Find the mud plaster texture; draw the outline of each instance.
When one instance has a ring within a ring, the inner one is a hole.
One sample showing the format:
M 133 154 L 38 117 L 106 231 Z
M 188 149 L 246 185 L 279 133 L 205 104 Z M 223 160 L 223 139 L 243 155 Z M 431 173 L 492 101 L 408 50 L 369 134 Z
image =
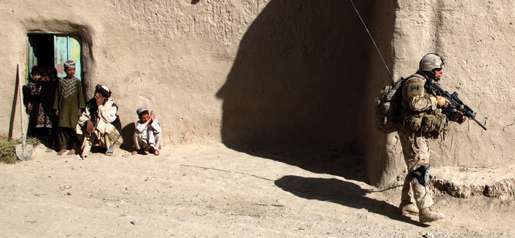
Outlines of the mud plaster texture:
M 414 73 L 418 65 L 418 61 L 425 52 L 438 52 L 445 58 L 447 78 L 442 83 L 448 91 L 458 91 L 462 100 L 476 110 L 480 121 L 486 117 L 487 132 L 469 121 L 463 125 L 451 124 L 445 140 L 435 140 L 431 145 L 431 161 L 434 166 L 447 166 L 487 168 L 503 167 L 514 163 L 515 127 L 514 107 L 515 95 L 515 81 L 510 73 L 515 69 L 513 56 L 515 31 L 515 3 L 511 1 L 487 1 L 483 2 L 471 1 L 397 1 L 396 15 L 392 45 L 394 50 L 393 63 L 394 80 Z M 394 175 L 403 169 L 398 139 L 395 134 L 387 135 L 387 160 L 382 179 L 383 184 L 395 179 Z
M 16 63 L 25 71 L 28 32 L 72 33 L 82 37 L 87 66 L 85 82 L 91 96 L 91 87 L 99 82 L 110 87 L 119 106 L 125 136 L 130 130 L 130 123 L 136 119 L 135 108 L 148 105 L 153 108 L 164 126 L 165 142 L 172 145 L 220 142 L 237 150 L 254 153 L 249 147 L 290 146 L 296 148 L 338 148 L 338 153 L 352 154 L 366 159 L 370 180 L 375 183 L 381 180 L 386 184 L 404 167 L 394 135 L 385 136 L 373 131 L 373 99 L 379 89 L 389 78 L 348 2 L 333 0 L 323 1 L 265 0 L 135 1 L 101 0 L 85 1 L 71 0 L 25 1 L 5 0 L 0 3 L 0 79 L 2 83 L 0 123 L 10 125 Z M 465 101 L 478 111 L 480 116 L 488 116 L 488 132 L 482 132 L 476 125 L 452 126 L 447 139 L 432 144 L 434 165 L 499 166 L 513 161 L 513 144 L 515 136 L 513 96 L 514 83 L 509 74 L 513 66 L 511 39 L 515 33 L 512 23 L 514 3 L 507 1 L 486 2 L 402 1 L 391 1 L 358 1 L 358 6 L 376 38 L 396 79 L 414 72 L 420 57 L 428 51 L 438 51 L 446 58 L 450 79 L 444 83 L 450 90 L 458 90 Z M 17 117 L 14 124 L 15 136 L 19 135 Z M 8 134 L 8 126 L 0 128 L 0 133 Z M 281 160 L 277 157 L 257 153 L 261 156 Z
M 484 196 L 506 200 L 515 197 L 515 176 L 512 172 L 515 166 L 511 165 L 506 167 L 493 169 L 491 168 L 460 168 L 444 166 L 434 171 L 432 178 L 433 184 L 437 191 L 440 191 L 448 194 L 454 197 L 463 198 L 469 198 L 473 196 Z

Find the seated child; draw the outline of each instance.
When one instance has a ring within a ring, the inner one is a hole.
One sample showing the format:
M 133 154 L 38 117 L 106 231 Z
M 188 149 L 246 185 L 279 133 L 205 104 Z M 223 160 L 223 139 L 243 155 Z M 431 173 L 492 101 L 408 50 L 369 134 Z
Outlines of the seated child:
M 81 158 L 86 158 L 91 150 L 92 146 L 97 146 L 106 148 L 105 155 L 112 155 L 114 151 L 114 147 L 120 138 L 121 136 L 115 125 L 119 120 L 117 113 L 118 108 L 111 97 L 111 91 L 105 86 L 101 85 L 97 85 L 95 89 L 95 93 L 93 98 L 87 102 L 86 107 L 83 111 L 78 121 L 77 134 L 84 134 L 84 139 L 81 148 Z
M 146 155 L 147 151 L 156 155 L 159 155 L 160 144 L 161 130 L 160 124 L 155 115 L 149 109 L 145 108 L 140 108 L 136 111 L 140 120 L 135 123 L 134 144 L 135 150 L 131 153 L 135 154 L 138 153 Z

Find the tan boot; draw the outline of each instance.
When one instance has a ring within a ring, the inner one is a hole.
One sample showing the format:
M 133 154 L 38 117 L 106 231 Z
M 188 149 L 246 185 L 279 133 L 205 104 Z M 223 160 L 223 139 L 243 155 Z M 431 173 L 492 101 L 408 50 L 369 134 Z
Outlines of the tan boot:
M 405 216 L 412 215 L 416 215 L 419 213 L 419 209 L 417 207 L 414 203 L 401 203 L 399 207 L 400 209 L 401 214 Z
M 445 217 L 444 215 L 438 212 L 430 210 L 432 209 L 430 208 L 423 208 L 425 209 L 421 209 L 419 215 L 419 221 L 423 223 L 432 222 L 442 219 Z

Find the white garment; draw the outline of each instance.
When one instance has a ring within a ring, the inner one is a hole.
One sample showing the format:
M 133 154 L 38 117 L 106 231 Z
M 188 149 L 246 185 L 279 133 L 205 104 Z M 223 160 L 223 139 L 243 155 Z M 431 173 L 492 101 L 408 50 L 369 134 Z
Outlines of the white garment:
M 135 123 L 135 127 L 137 136 L 143 141 L 149 145 L 151 146 L 155 146 L 156 144 L 156 137 L 161 134 L 162 129 L 161 131 L 160 123 L 157 119 L 153 119 L 151 123 L 143 123 L 139 121 Z
M 89 152 L 94 143 L 98 142 L 100 146 L 110 148 L 113 144 L 118 143 L 121 136 L 118 131 L 112 123 L 117 119 L 117 107 L 111 97 L 102 105 L 98 106 L 96 118 L 96 126 L 94 131 L 90 134 L 85 136 L 83 143 L 81 147 L 82 152 L 81 153 L 82 157 L 85 157 Z M 87 105 L 79 118 L 78 123 L 76 129 L 77 134 L 84 134 L 83 129 L 86 125 L 88 121 L 92 119 L 92 116 L 88 106 Z
M 117 107 L 114 103 L 113 99 L 109 98 L 103 105 L 98 106 L 96 122 L 95 124 L 97 125 L 96 129 L 100 131 L 101 133 L 105 133 L 106 124 L 110 124 L 117 119 Z M 86 122 L 92 118 L 91 112 L 87 106 L 86 107 L 79 118 L 78 123 L 78 128 L 86 126 Z

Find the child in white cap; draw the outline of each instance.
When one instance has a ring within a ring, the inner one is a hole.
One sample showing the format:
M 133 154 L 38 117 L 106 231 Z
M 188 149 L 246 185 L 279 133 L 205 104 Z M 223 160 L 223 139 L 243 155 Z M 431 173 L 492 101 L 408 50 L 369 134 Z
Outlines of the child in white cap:
M 135 124 L 134 143 L 134 149 L 133 154 L 139 153 L 142 154 L 147 154 L 147 151 L 156 155 L 160 155 L 160 139 L 162 131 L 160 124 L 155 115 L 150 109 L 144 107 L 137 109 L 137 112 L 139 119 Z

